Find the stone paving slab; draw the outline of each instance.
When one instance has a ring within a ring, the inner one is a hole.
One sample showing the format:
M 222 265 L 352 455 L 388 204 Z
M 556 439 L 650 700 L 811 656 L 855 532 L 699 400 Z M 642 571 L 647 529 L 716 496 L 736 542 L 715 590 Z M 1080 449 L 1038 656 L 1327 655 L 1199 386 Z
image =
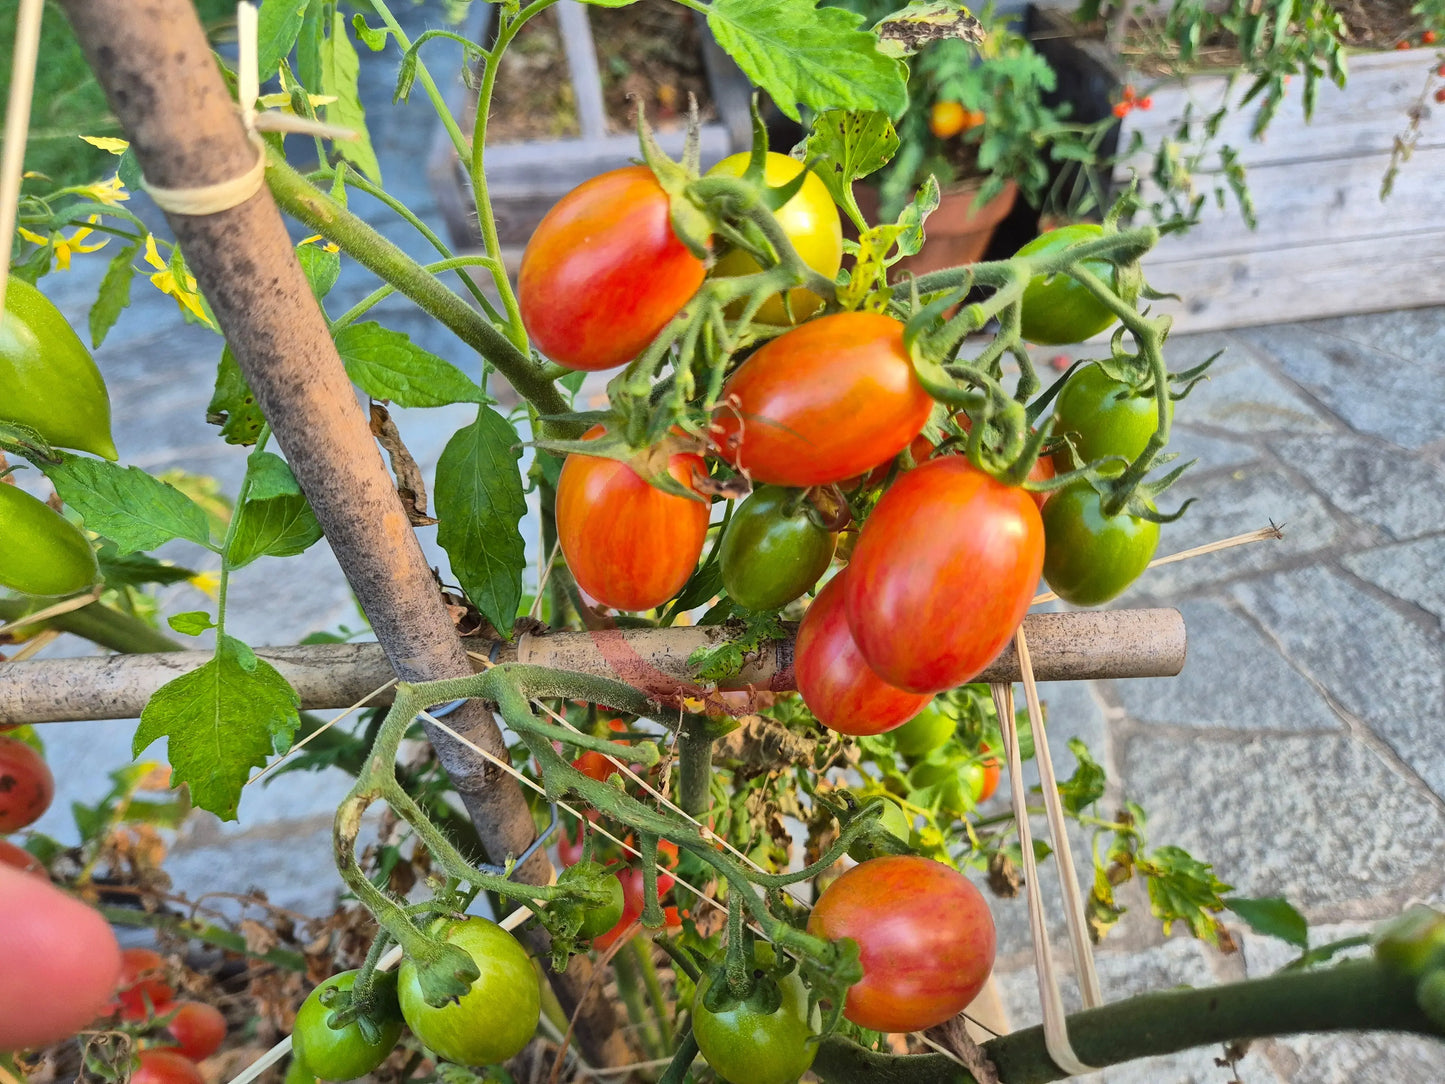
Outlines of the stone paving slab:
M 1437 535 L 1411 542 L 1343 556 L 1341 562 L 1347 569 L 1405 603 L 1425 610 L 1445 624 L 1445 575 L 1440 574 L 1445 565 L 1445 536 Z
M 1266 628 L 1293 661 L 1329 691 L 1341 705 L 1377 733 L 1439 797 L 1445 795 L 1445 668 L 1445 641 L 1434 631 L 1326 569 L 1307 568 L 1268 579 L 1235 584 L 1230 593 Z

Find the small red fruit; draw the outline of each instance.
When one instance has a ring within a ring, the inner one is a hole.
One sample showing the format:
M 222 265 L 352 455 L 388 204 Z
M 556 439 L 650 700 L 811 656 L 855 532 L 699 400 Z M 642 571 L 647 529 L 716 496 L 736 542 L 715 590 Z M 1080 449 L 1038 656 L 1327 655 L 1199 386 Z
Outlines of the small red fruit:
M 1411 43 L 1407 40 L 1401 40 L 1395 44 L 1395 50 L 1402 51 L 1412 48 Z
M 121 953 L 122 968 L 118 988 L 119 1005 L 122 1019 L 131 1022 L 143 1021 L 154 1015 L 163 1015 L 171 1010 L 175 991 L 164 979 L 165 968 L 164 959 L 155 951 L 143 948 L 129 948 Z
M 1437 90 L 1434 97 L 1437 103 L 1445 103 L 1445 88 Z
M 1145 97 L 1136 103 L 1139 108 L 1146 111 L 1152 108 L 1152 97 Z
M 204 1084 L 204 1079 L 195 1063 L 173 1049 L 152 1048 L 141 1051 L 139 1055 L 139 1064 L 130 1077 L 131 1084 Z
M 50 879 L 49 875 L 43 864 L 33 855 L 21 848 L 4 840 L 0 840 L 0 863 L 30 874 L 48 883 Z
M 1122 119 L 1132 110 L 1133 104 L 1126 101 L 1122 101 L 1114 105 L 1112 112 L 1115 117 Z
M 1435 44 L 1438 38 L 1436 31 L 1427 29 L 1422 33 L 1421 38 L 1422 43 L 1428 45 Z
M 227 1034 L 227 1025 L 224 1016 L 214 1006 L 194 1001 L 183 1001 L 178 1004 L 175 1014 L 166 1026 L 166 1030 L 175 1039 L 179 1053 L 197 1063 L 218 1051 Z

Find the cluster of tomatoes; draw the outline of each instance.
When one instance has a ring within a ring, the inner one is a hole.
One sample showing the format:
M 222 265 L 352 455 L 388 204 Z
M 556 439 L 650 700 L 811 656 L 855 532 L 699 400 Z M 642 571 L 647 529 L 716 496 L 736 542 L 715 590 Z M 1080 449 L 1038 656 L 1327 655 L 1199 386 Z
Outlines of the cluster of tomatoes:
M 454 1063 L 471 1066 L 499 1064 L 519 1053 L 532 1038 L 540 1016 L 540 985 L 530 956 L 516 938 L 492 921 L 476 916 L 438 922 L 431 932 L 468 955 L 480 972 L 467 993 L 439 1008 L 426 1003 L 416 965 L 406 958 L 396 973 L 374 971 L 365 1019 L 352 1018 L 337 1028 L 332 1026 L 332 1015 L 340 1009 L 336 995 L 353 991 L 359 971 L 342 971 L 326 979 L 311 992 L 298 1011 L 293 1031 L 293 1075 L 345 1082 L 375 1071 L 396 1047 L 404 1023 L 430 1051 Z
M 940 139 L 948 139 L 984 124 L 987 118 L 983 111 L 967 109 L 959 101 L 939 100 L 931 106 L 929 116 L 929 128 L 933 135 Z
M 848 563 L 816 594 L 798 633 L 796 659 L 797 688 L 822 723 L 850 735 L 880 733 L 917 715 L 935 693 L 968 682 L 1001 652 L 1021 622 L 1042 575 L 1061 598 L 1089 606 L 1116 596 L 1144 569 L 1157 547 L 1158 524 L 1128 514 L 1104 515 L 1099 491 L 1083 481 L 1046 495 L 1003 483 L 961 454 L 971 422 L 961 413 L 923 436 L 938 411 L 915 370 L 903 323 L 881 312 L 847 311 L 812 317 L 818 298 L 773 299 L 787 329 L 754 351 L 728 375 L 711 418 L 706 449 L 685 442 L 644 450 L 633 463 L 598 455 L 568 454 L 556 490 L 559 546 L 579 586 L 598 602 L 619 610 L 648 611 L 674 597 L 697 568 L 710 526 L 710 503 L 654 487 L 642 475 L 664 469 L 679 486 L 697 489 L 713 457 L 756 487 L 727 522 L 719 548 L 721 583 L 736 608 L 777 610 L 814 588 L 834 560 L 847 516 L 844 490 L 887 485 L 860 528 L 847 534 Z M 758 269 L 751 255 L 730 249 L 711 270 L 673 231 L 669 195 L 648 168 L 638 166 L 595 177 L 562 199 L 541 222 L 523 258 L 519 295 L 523 319 L 539 348 L 566 367 L 595 370 L 622 365 L 637 355 L 688 303 L 707 274 L 737 275 Z M 1073 372 L 1057 398 L 1054 429 L 1074 442 L 1035 464 L 1031 478 L 1043 479 L 1105 456 L 1137 457 L 1158 426 L 1157 399 L 1090 364 Z M 1023 336 L 1036 343 L 1078 342 L 1107 328 L 1117 317 L 1071 276 L 1036 276 L 1023 294 Z M 841 265 L 838 212 L 820 181 L 815 192 L 805 183 L 778 211 L 779 222 L 808 265 L 831 277 Z M 1082 223 L 1049 232 L 1023 248 L 1021 255 L 1048 252 L 1102 236 L 1101 227 Z M 803 165 L 784 155 L 768 155 L 769 180 L 795 177 Z M 1090 260 L 1085 267 L 1120 288 L 1114 266 Z M 742 167 L 739 156 L 720 167 L 735 175 Z M 584 435 L 590 441 L 608 432 L 601 424 Z
M 1146 111 L 1152 108 L 1152 100 L 1151 96 L 1138 97 L 1135 88 L 1131 85 L 1124 85 L 1122 92 L 1122 99 L 1114 105 L 1112 112 L 1115 117 L 1122 119 L 1135 109 Z
M 219 1051 L 228 1031 L 224 1015 L 213 1006 L 194 1000 L 176 1000 L 176 991 L 167 978 L 165 959 L 152 949 L 132 948 L 122 951 L 120 985 L 110 1011 L 124 1023 L 143 1026 L 150 1036 L 138 1054 L 138 1062 L 131 1075 L 132 1084 L 202 1084 L 204 1078 L 197 1064 Z

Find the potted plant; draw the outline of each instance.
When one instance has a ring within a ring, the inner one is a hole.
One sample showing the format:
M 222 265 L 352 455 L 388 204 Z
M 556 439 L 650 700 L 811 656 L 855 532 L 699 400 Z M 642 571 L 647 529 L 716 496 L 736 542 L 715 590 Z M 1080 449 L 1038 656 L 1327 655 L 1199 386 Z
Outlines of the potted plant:
M 896 123 L 900 146 L 896 156 L 873 178 L 877 192 L 864 194 L 859 202 L 872 203 L 884 220 L 892 220 L 931 174 L 943 190 L 940 207 L 928 218 L 924 250 L 905 264 L 914 273 L 975 261 L 982 257 L 993 231 L 1019 198 L 1036 208 L 1056 205 L 1063 190 L 1057 163 L 1094 163 L 1107 123 L 1082 124 L 1071 121 L 1068 107 L 1047 104 L 1057 79 L 1047 60 L 990 7 L 980 15 L 974 41 L 954 38 L 932 42 L 910 59 L 909 106 Z M 840 0 L 841 4 L 876 22 L 894 9 L 893 0 Z M 1089 210 L 1073 201 L 1075 214 Z

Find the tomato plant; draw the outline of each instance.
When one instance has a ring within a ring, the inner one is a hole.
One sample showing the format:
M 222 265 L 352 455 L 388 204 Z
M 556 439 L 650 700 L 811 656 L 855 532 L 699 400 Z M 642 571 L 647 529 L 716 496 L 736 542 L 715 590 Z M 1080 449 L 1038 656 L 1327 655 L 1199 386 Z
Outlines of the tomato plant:
M 1022 336 L 1026 341 L 1042 345 L 1057 345 L 1081 342 L 1107 329 L 1117 320 L 1116 315 L 1087 289 L 1064 272 L 1050 275 L 1036 275 L 1027 283 L 1022 300 Z M 1026 256 L 1049 253 L 1103 236 L 1102 227 L 1091 223 L 1075 223 L 1045 233 L 1019 248 L 1017 255 Z M 1103 279 L 1113 290 L 1118 291 L 1117 273 L 1112 264 L 1101 260 L 1084 261 L 1083 267 Z
M 877 826 L 885 833 L 906 847 L 909 843 L 913 832 L 913 819 L 896 801 L 884 798 Z M 864 837 L 853 844 L 848 851 L 849 856 L 859 863 L 876 856 L 874 846 Z
M 573 453 L 565 458 L 556 493 L 556 520 L 560 548 L 579 586 L 599 602 L 619 610 L 648 610 L 662 604 L 678 592 L 695 569 L 707 536 L 709 503 L 664 492 L 648 484 L 626 464 L 616 460 Z M 684 486 L 691 486 L 694 473 L 707 473 L 701 456 L 679 452 L 669 457 L 669 474 Z M 587 440 L 599 436 L 603 431 L 599 425 L 586 434 Z
M 1069 434 L 1077 451 L 1072 458 L 1066 448 L 1060 451 L 1057 466 L 1063 469 L 1073 469 L 1070 460 L 1076 458 L 1080 464 L 1108 456 L 1121 456 L 1130 460 L 1135 459 L 1158 429 L 1158 406 L 1153 391 L 1142 394 L 1130 385 L 1112 378 L 1096 363 L 1081 367 L 1070 375 L 1059 395 L 1054 408 L 1055 435 Z M 1166 413 L 1172 420 L 1173 404 L 1171 399 Z
M 91 587 L 100 576 L 95 553 L 85 535 L 64 517 L 39 499 L 0 478 L 0 585 L 25 594 L 41 596 L 69 595 Z
M 621 771 L 620 766 L 609 757 L 601 753 L 591 750 L 583 752 L 579 757 L 572 761 L 572 766 L 592 779 L 605 782 L 612 775 Z
M 931 694 L 908 692 L 888 684 L 867 665 L 856 644 L 844 610 L 845 585 L 854 573 L 851 565 L 828 582 L 813 601 L 799 626 L 795 647 L 794 673 L 799 691 L 809 709 L 823 725 L 844 734 L 859 735 L 879 734 L 903 724 L 931 701 Z
M 1024 490 L 999 483 L 960 456 L 943 456 L 904 474 L 884 495 L 862 529 L 849 566 L 845 594 L 848 626 L 863 658 L 884 682 L 917 693 L 935 693 L 967 682 L 996 657 L 1012 637 L 1030 604 L 1044 560 L 1044 536 L 1038 507 Z
M 780 974 L 772 946 L 763 941 L 755 946 L 754 988 L 741 1000 L 729 993 L 722 968 L 709 969 L 699 980 L 693 1001 L 693 1033 L 700 1053 L 720 1078 L 739 1084 L 791 1084 L 811 1067 L 817 1050 L 815 1038 L 822 1017 L 816 1006 L 810 1014 L 808 991 L 794 968 Z
M 223 1014 L 213 1006 L 200 1002 L 187 1000 L 178 1003 L 165 1029 L 176 1042 L 176 1047 L 182 1055 L 197 1062 L 209 1057 L 219 1050 L 227 1033 L 227 1025 Z
M 1127 510 L 1113 516 L 1104 515 L 1101 496 L 1086 480 L 1063 487 L 1042 511 L 1044 530 L 1047 541 L 1043 567 L 1044 580 L 1059 597 L 1077 606 L 1095 606 L 1115 598 L 1139 577 L 1152 559 L 1159 545 L 1159 524 L 1130 514 Z
M 10 833 L 29 826 L 49 808 L 55 793 L 54 777 L 42 756 L 28 744 L 16 738 L 0 737 L 0 833 Z
M 525 249 L 519 273 L 517 299 L 528 334 L 538 349 L 553 360 L 572 369 L 603 370 L 622 365 L 637 355 L 685 305 L 703 281 L 706 266 L 677 237 L 672 229 L 668 196 L 647 166 L 629 166 L 593 177 L 564 196 L 541 220 Z
M 618 872 L 617 876 L 622 892 L 622 905 L 620 916 L 610 928 L 593 936 L 594 947 L 605 950 L 621 937 L 643 913 L 645 904 L 644 887 L 644 874 L 640 868 L 630 866 Z M 675 883 L 675 879 L 665 872 L 659 872 L 657 885 L 659 898 L 665 897 Z
M 812 520 L 800 494 L 779 488 L 766 486 L 758 488 L 736 508 L 726 527 L 719 553 L 722 586 L 737 605 L 755 611 L 778 609 L 797 598 L 814 585 L 830 565 L 836 546 L 836 536 Z
M 335 1009 L 322 1003 L 322 997 L 330 990 L 352 990 L 359 972 L 349 969 L 329 977 L 311 991 L 297 1012 L 293 1033 L 293 1047 L 295 1054 L 315 1076 L 328 1081 L 347 1081 L 370 1073 L 380 1066 L 395 1046 L 400 1036 L 402 1026 L 400 1018 L 375 1020 L 379 1031 L 374 1040 L 368 1039 L 360 1024 L 354 1020 L 339 1028 L 332 1028 L 327 1021 Z M 377 972 L 373 988 L 384 997 L 396 990 L 397 976 Z
M 130 1076 L 130 1084 L 204 1084 L 204 1078 L 195 1063 L 176 1050 L 165 1048 L 151 1048 L 140 1051 L 138 1061 Z
M 60 447 L 86 451 L 114 461 L 118 455 L 112 439 L 109 396 L 100 373 L 90 353 L 57 308 L 35 286 L 11 274 L 6 290 L 4 319 L 0 323 L 0 421 L 17 422 L 35 429 L 46 441 Z
M 540 992 L 537 974 L 525 949 L 512 935 L 487 919 L 474 916 L 441 925 L 442 939 L 467 951 L 481 973 L 461 999 L 439 1008 L 426 1004 L 413 961 L 404 959 L 398 973 L 398 997 L 405 1022 L 426 1047 L 450 1061 L 475 1066 L 502 1063 L 522 1050 L 533 1036 L 540 1016 Z
M 865 312 L 846 312 L 816 318 L 772 340 L 747 359 L 726 383 L 712 427 L 722 457 L 757 482 L 798 487 L 826 484 L 861 475 L 897 455 L 921 432 L 934 403 L 921 384 L 903 343 L 903 325 L 889 317 Z
M 843 1015 L 859 1026 L 885 1032 L 910 1032 L 939 1024 L 963 1010 L 978 993 L 991 972 L 995 954 L 995 929 L 987 904 L 977 889 L 958 871 L 930 859 L 913 856 L 890 856 L 872 859 L 845 872 L 822 892 L 809 918 L 808 932 L 831 939 L 851 938 L 858 943 L 864 976 L 848 992 Z
M 841 224 L 837 208 L 822 181 L 810 170 L 799 190 L 775 212 L 778 224 L 805 264 L 831 281 L 840 269 L 843 253 Z M 780 294 L 768 298 L 758 309 L 755 319 L 770 324 L 790 324 L 804 320 L 823 306 L 823 300 L 803 286 L 789 290 L 786 307 Z M 788 155 L 769 151 L 766 156 L 762 178 L 769 187 L 778 187 L 792 180 L 805 168 L 804 164 Z M 721 278 L 756 273 L 761 267 L 751 254 L 740 248 L 734 248 L 722 254 L 713 267 L 712 274 Z M 726 157 L 709 170 L 709 175 L 743 176 L 751 155 L 744 152 Z M 735 317 L 741 312 L 741 302 L 730 307 L 730 315 Z

